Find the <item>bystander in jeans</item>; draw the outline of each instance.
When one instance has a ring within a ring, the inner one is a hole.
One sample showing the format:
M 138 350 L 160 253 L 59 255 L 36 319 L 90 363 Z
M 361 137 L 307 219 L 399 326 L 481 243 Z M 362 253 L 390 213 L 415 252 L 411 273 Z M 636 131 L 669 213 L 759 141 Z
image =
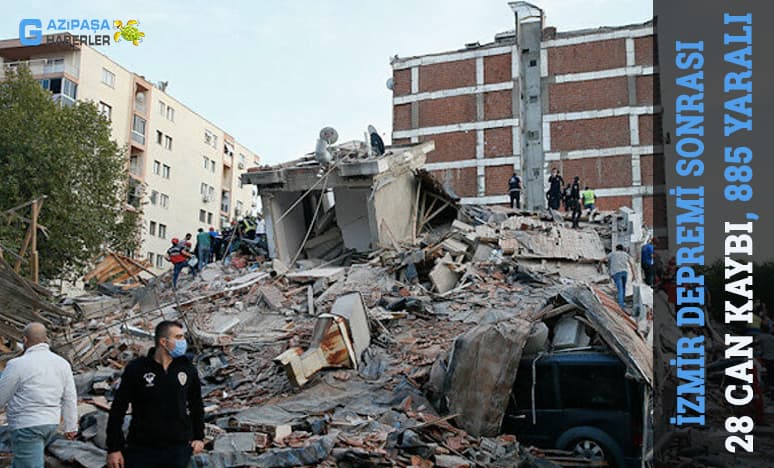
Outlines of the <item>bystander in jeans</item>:
M 615 283 L 617 291 L 617 301 L 621 308 L 625 308 L 625 299 L 626 285 L 628 277 L 628 272 L 632 258 L 624 251 L 623 245 L 618 244 L 613 252 L 607 255 L 607 261 L 609 274 Z

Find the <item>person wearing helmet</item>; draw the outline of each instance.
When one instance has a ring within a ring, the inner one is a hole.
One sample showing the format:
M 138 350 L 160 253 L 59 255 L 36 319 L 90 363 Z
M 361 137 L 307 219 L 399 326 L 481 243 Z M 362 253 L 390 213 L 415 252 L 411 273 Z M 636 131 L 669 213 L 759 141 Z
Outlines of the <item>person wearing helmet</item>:
M 179 238 L 174 238 L 171 240 L 172 246 L 167 251 L 166 260 L 173 264 L 173 288 L 176 288 L 178 277 L 183 268 L 188 264 L 188 260 L 192 255 L 186 250 L 184 242 L 180 242 Z

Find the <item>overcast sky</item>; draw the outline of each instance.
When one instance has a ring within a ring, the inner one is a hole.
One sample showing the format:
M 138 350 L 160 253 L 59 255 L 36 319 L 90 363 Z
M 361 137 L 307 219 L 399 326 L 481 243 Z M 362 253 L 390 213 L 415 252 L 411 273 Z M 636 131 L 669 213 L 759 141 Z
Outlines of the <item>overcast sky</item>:
M 372 124 L 389 140 L 391 129 L 391 93 L 384 84 L 391 75 L 389 59 L 396 54 L 403 57 L 458 49 L 470 42 L 491 42 L 495 34 L 513 28 L 514 16 L 505 0 L 335 0 L 251 1 L 115 0 L 37 1 L 4 0 L 0 24 L 0 39 L 18 37 L 18 23 L 21 18 L 39 18 L 44 21 L 55 18 L 138 20 L 146 40 L 137 48 L 124 43 L 98 48 L 121 65 L 153 81 L 169 81 L 167 92 L 224 129 L 271 164 L 294 158 L 312 150 L 320 127 L 331 125 L 339 131 L 341 141 L 361 138 L 368 124 Z M 651 0 L 544 0 L 533 2 L 545 10 L 548 25 L 567 30 L 645 22 L 653 17 Z

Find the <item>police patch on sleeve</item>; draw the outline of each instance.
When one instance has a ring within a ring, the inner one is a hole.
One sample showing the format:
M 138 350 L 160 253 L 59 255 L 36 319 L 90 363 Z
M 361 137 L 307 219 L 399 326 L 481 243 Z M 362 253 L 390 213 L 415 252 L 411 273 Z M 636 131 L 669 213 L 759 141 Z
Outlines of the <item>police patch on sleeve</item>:
M 184 372 L 182 371 L 178 373 L 177 378 L 178 376 L 178 381 L 180 382 L 181 386 L 184 386 L 186 384 L 187 380 L 187 374 Z

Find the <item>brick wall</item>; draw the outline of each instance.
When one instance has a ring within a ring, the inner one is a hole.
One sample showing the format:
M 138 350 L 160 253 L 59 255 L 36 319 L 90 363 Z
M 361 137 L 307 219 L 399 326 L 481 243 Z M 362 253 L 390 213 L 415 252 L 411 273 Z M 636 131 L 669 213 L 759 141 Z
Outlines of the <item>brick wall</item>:
M 596 188 L 626 187 L 632 185 L 632 176 L 631 155 L 622 155 L 620 156 L 611 156 L 596 158 L 590 158 L 566 160 L 562 161 L 561 165 L 555 164 L 551 165 L 559 167 L 561 173 L 566 182 L 571 181 L 574 176 L 579 176 L 581 185 Z
M 559 47 L 548 48 L 549 75 L 597 71 L 626 66 L 626 52 L 624 39 L 612 39 L 614 40 L 598 41 Z
M 512 80 L 511 71 L 511 54 L 504 54 L 502 55 L 488 56 L 484 58 L 484 81 L 486 84 L 506 82 Z
M 411 128 L 411 104 L 403 104 L 394 106 L 393 111 L 393 131 L 403 130 L 407 130 Z
M 626 39 L 621 38 L 546 48 L 548 77 L 543 98 L 544 111 L 548 114 L 589 111 L 626 107 L 631 105 L 646 106 L 657 104 L 660 97 L 653 91 L 658 85 L 658 76 L 634 76 L 633 96 L 629 95 L 629 77 L 622 76 L 556 83 L 550 78 L 555 75 L 602 71 L 626 67 Z M 629 115 L 550 122 L 550 153 L 590 149 L 592 157 L 580 159 L 566 159 L 548 164 L 558 166 L 568 182 L 575 175 L 580 176 L 582 184 L 598 188 L 619 188 L 632 186 L 631 154 L 595 157 L 592 151 L 613 147 L 630 146 Z M 419 128 L 473 122 L 477 121 L 476 94 L 421 100 L 417 104 Z M 476 86 L 476 58 L 419 66 L 418 91 L 425 92 Z M 428 155 L 428 162 L 449 162 L 476 159 L 476 130 L 471 130 L 424 136 L 419 141 L 435 140 L 436 150 Z M 483 93 L 483 121 L 513 118 L 513 89 Z M 476 167 L 437 171 L 435 175 L 448 182 L 462 197 L 475 197 L 478 193 Z M 484 158 L 509 156 L 513 154 L 512 127 L 484 129 Z M 484 84 L 511 83 L 511 53 L 482 57 Z M 507 181 L 513 171 L 512 165 L 484 167 L 487 196 L 507 194 Z M 643 155 L 641 159 L 640 175 L 643 185 L 651 185 L 652 180 L 663 183 L 663 155 Z M 649 115 L 638 116 L 640 145 L 660 144 L 660 120 Z M 654 38 L 650 36 L 633 38 L 636 65 L 653 66 Z M 394 105 L 393 122 L 395 131 L 411 129 L 411 104 Z M 394 96 L 404 96 L 411 93 L 411 69 L 394 70 Z M 632 206 L 632 196 L 598 197 L 601 209 L 614 209 L 620 206 Z M 653 203 L 648 196 L 647 215 L 653 217 Z M 408 143 L 409 139 L 399 139 L 395 143 Z
M 661 227 L 666 227 L 667 223 L 666 210 L 666 199 L 664 195 L 657 195 L 653 196 L 649 196 L 643 197 L 643 217 L 644 223 L 650 226 Z
M 616 77 L 611 78 L 554 84 L 550 86 L 549 99 L 549 113 L 575 112 L 589 110 L 594 110 L 624 106 L 628 105 L 628 86 L 626 77 Z
M 601 197 L 597 196 L 595 201 L 596 209 L 604 211 L 612 211 L 616 210 L 621 207 L 625 206 L 631 208 L 632 206 L 632 198 L 629 196 L 623 196 Z
M 489 92 L 484 94 L 484 120 L 492 120 L 509 118 L 513 117 L 512 92 L 511 90 L 505 90 L 503 91 Z
M 411 69 L 405 69 L 401 70 L 393 70 L 393 92 L 394 96 L 402 96 L 410 94 L 411 90 Z
M 468 132 L 454 132 L 422 137 L 421 141 L 428 141 L 433 140 L 435 143 L 435 150 L 429 153 L 427 162 L 442 162 L 462 160 L 475 158 L 476 138 L 476 133 L 472 131 Z
M 488 129 L 484 131 L 484 157 L 490 157 L 513 155 L 512 131 L 512 127 L 501 127 L 503 128 Z
M 473 197 L 477 195 L 477 177 L 475 168 L 459 168 L 457 169 L 448 169 L 433 171 L 433 175 L 442 183 L 448 181 L 459 197 Z
M 605 148 L 630 145 L 630 140 L 628 116 L 611 117 L 580 120 L 551 122 L 551 151 L 568 151 L 572 150 Z
M 423 66 L 419 67 L 419 91 L 422 92 L 434 91 L 475 85 L 476 79 L 476 73 L 475 58 L 466 60 L 447 62 Z
M 428 127 L 475 121 L 476 113 L 476 100 L 474 95 L 463 95 L 422 101 L 419 102 L 419 127 Z

